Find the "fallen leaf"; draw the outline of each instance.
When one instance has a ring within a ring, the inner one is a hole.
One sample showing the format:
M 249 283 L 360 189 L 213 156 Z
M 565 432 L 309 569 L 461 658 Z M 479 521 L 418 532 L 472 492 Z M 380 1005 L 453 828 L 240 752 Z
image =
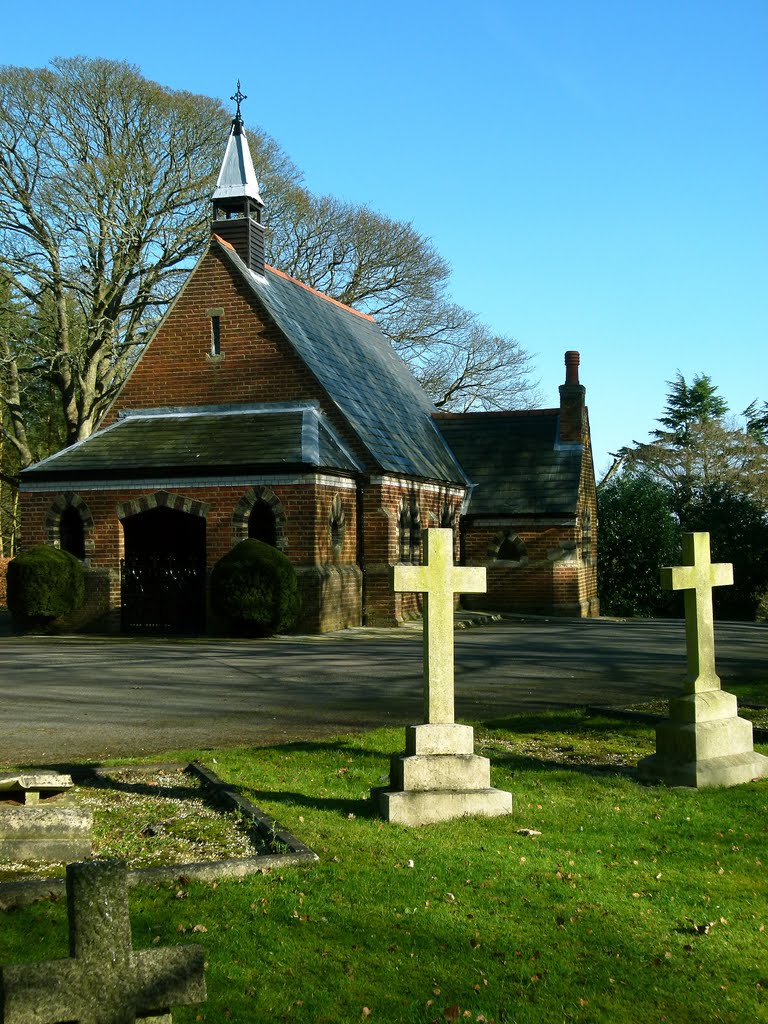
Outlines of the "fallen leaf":
M 366 1006 L 365 1005 L 362 1009 L 362 1016 L 365 1017 L 369 1017 L 371 1014 L 371 1010 Z
M 201 924 L 196 924 L 192 929 L 193 933 L 205 933 L 208 931 L 207 927 Z

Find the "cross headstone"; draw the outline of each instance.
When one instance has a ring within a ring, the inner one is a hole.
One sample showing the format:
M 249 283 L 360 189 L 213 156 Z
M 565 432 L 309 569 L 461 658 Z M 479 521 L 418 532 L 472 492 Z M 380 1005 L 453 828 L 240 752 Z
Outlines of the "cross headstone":
M 729 563 L 712 563 L 710 553 L 710 538 L 708 533 L 699 532 L 683 534 L 683 566 L 665 567 L 661 569 L 661 581 L 663 589 L 684 591 L 688 669 L 688 692 L 699 692 L 720 688 L 720 681 L 715 670 L 715 651 L 712 594 L 713 586 L 733 585 L 733 566 Z
M 453 531 L 449 529 L 429 529 L 422 532 L 425 561 L 422 566 L 397 565 L 394 569 L 394 590 L 398 592 L 419 592 L 424 594 L 424 639 L 423 654 L 424 710 L 425 722 L 431 724 L 449 724 L 454 722 L 454 593 L 484 592 L 486 588 L 486 572 L 484 567 L 456 567 L 453 561 Z
M 395 566 L 392 585 L 396 591 L 424 593 L 424 636 L 423 653 L 424 723 L 406 727 L 406 752 L 392 757 L 389 786 L 372 792 L 385 819 L 408 825 L 421 825 L 468 815 L 496 816 L 510 813 L 512 805 L 511 794 L 490 787 L 490 763 L 487 758 L 474 755 L 473 727 L 454 722 L 454 593 L 485 591 L 485 568 L 453 566 L 453 530 L 436 528 L 421 531 L 425 561 L 423 566 Z
M 205 1002 L 206 996 L 202 947 L 190 945 L 133 951 L 127 895 L 127 872 L 125 862 L 89 862 L 68 865 L 66 881 L 69 925 L 70 959 L 0 967 L 1 1024 L 59 1024 L 76 1021 L 80 1024 L 131 1024 L 145 1020 L 160 1024 L 171 1024 L 171 1006 Z
M 640 761 L 638 771 L 641 778 L 665 781 L 669 785 L 701 787 L 736 785 L 768 774 L 768 758 L 754 751 L 752 723 L 739 717 L 736 696 L 722 690 L 715 669 L 715 658 L 712 587 L 733 584 L 733 567 L 728 563 L 711 563 L 709 533 L 689 533 L 683 535 L 683 566 L 661 568 L 661 579 L 664 589 L 684 590 L 688 670 L 683 695 L 669 701 L 669 716 L 656 726 L 656 753 Z

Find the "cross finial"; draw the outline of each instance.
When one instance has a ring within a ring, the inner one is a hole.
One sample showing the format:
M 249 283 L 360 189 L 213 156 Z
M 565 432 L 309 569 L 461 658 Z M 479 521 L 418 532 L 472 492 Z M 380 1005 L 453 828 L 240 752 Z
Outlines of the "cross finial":
M 243 122 L 240 109 L 241 103 L 248 97 L 241 90 L 241 83 L 238 78 L 236 93 L 229 98 L 236 102 L 236 112 L 232 122 L 234 134 L 242 134 Z
M 683 566 L 667 567 L 661 569 L 661 582 L 664 589 L 684 591 L 688 664 L 688 681 L 689 692 L 698 692 L 720 688 L 720 681 L 715 671 L 712 587 L 733 584 L 733 566 L 729 563 L 712 563 L 710 555 L 710 536 L 705 532 L 683 534 Z

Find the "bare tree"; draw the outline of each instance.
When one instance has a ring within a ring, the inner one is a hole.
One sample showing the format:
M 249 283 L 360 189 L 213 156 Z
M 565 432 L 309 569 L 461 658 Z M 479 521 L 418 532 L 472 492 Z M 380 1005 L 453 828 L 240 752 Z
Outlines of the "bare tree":
M 143 78 L 135 67 L 112 60 L 55 59 L 49 69 L 0 68 L 0 264 L 26 308 L 28 330 L 22 342 L 0 339 L 4 384 L 2 399 L 14 429 L 5 432 L 25 465 L 33 456 L 18 417 L 24 418 L 24 379 L 33 376 L 50 382 L 60 403 L 66 443 L 82 439 L 92 431 L 154 325 L 203 246 L 209 233 L 209 204 L 229 115 L 217 100 L 169 90 Z M 273 141 L 254 134 L 252 142 L 262 165 L 268 165 L 278 202 L 301 177 Z
M 296 191 L 294 205 L 283 212 L 281 221 L 270 214 L 270 259 L 280 268 L 334 298 L 373 315 L 377 323 L 436 404 L 452 409 L 519 407 L 535 403 L 538 386 L 530 380 L 531 358 L 514 339 L 495 334 L 479 322 L 475 314 L 454 304 L 446 296 L 451 269 L 429 239 L 419 233 L 410 222 L 393 220 L 363 205 L 347 203 L 329 196 L 313 197 L 308 191 Z
M 0 433 L 5 441 L 4 470 L 26 466 L 55 448 L 87 437 L 97 424 L 209 235 L 209 203 L 230 117 L 217 100 L 167 89 L 142 77 L 137 68 L 125 63 L 79 57 L 55 60 L 44 69 L 0 67 L 0 274 L 5 283 L 0 312 Z M 527 355 L 514 340 L 492 334 L 471 313 L 451 303 L 445 294 L 450 270 L 431 242 L 408 223 L 392 220 L 366 207 L 312 195 L 302 186 L 302 176 L 274 139 L 251 127 L 247 134 L 266 202 L 269 258 L 275 265 L 337 299 L 373 314 L 399 354 L 407 360 L 436 403 L 452 409 L 527 404 L 533 396 Z

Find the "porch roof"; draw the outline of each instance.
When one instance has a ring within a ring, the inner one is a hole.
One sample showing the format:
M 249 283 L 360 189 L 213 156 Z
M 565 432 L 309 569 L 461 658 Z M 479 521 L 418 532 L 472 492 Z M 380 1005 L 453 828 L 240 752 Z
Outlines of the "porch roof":
M 21 482 L 35 482 L 144 474 L 153 470 L 199 476 L 266 467 L 309 466 L 353 473 L 358 468 L 350 454 L 346 452 L 322 414 L 314 404 L 304 403 L 296 406 L 206 407 L 199 408 L 143 410 L 127 414 L 109 427 L 24 470 Z

